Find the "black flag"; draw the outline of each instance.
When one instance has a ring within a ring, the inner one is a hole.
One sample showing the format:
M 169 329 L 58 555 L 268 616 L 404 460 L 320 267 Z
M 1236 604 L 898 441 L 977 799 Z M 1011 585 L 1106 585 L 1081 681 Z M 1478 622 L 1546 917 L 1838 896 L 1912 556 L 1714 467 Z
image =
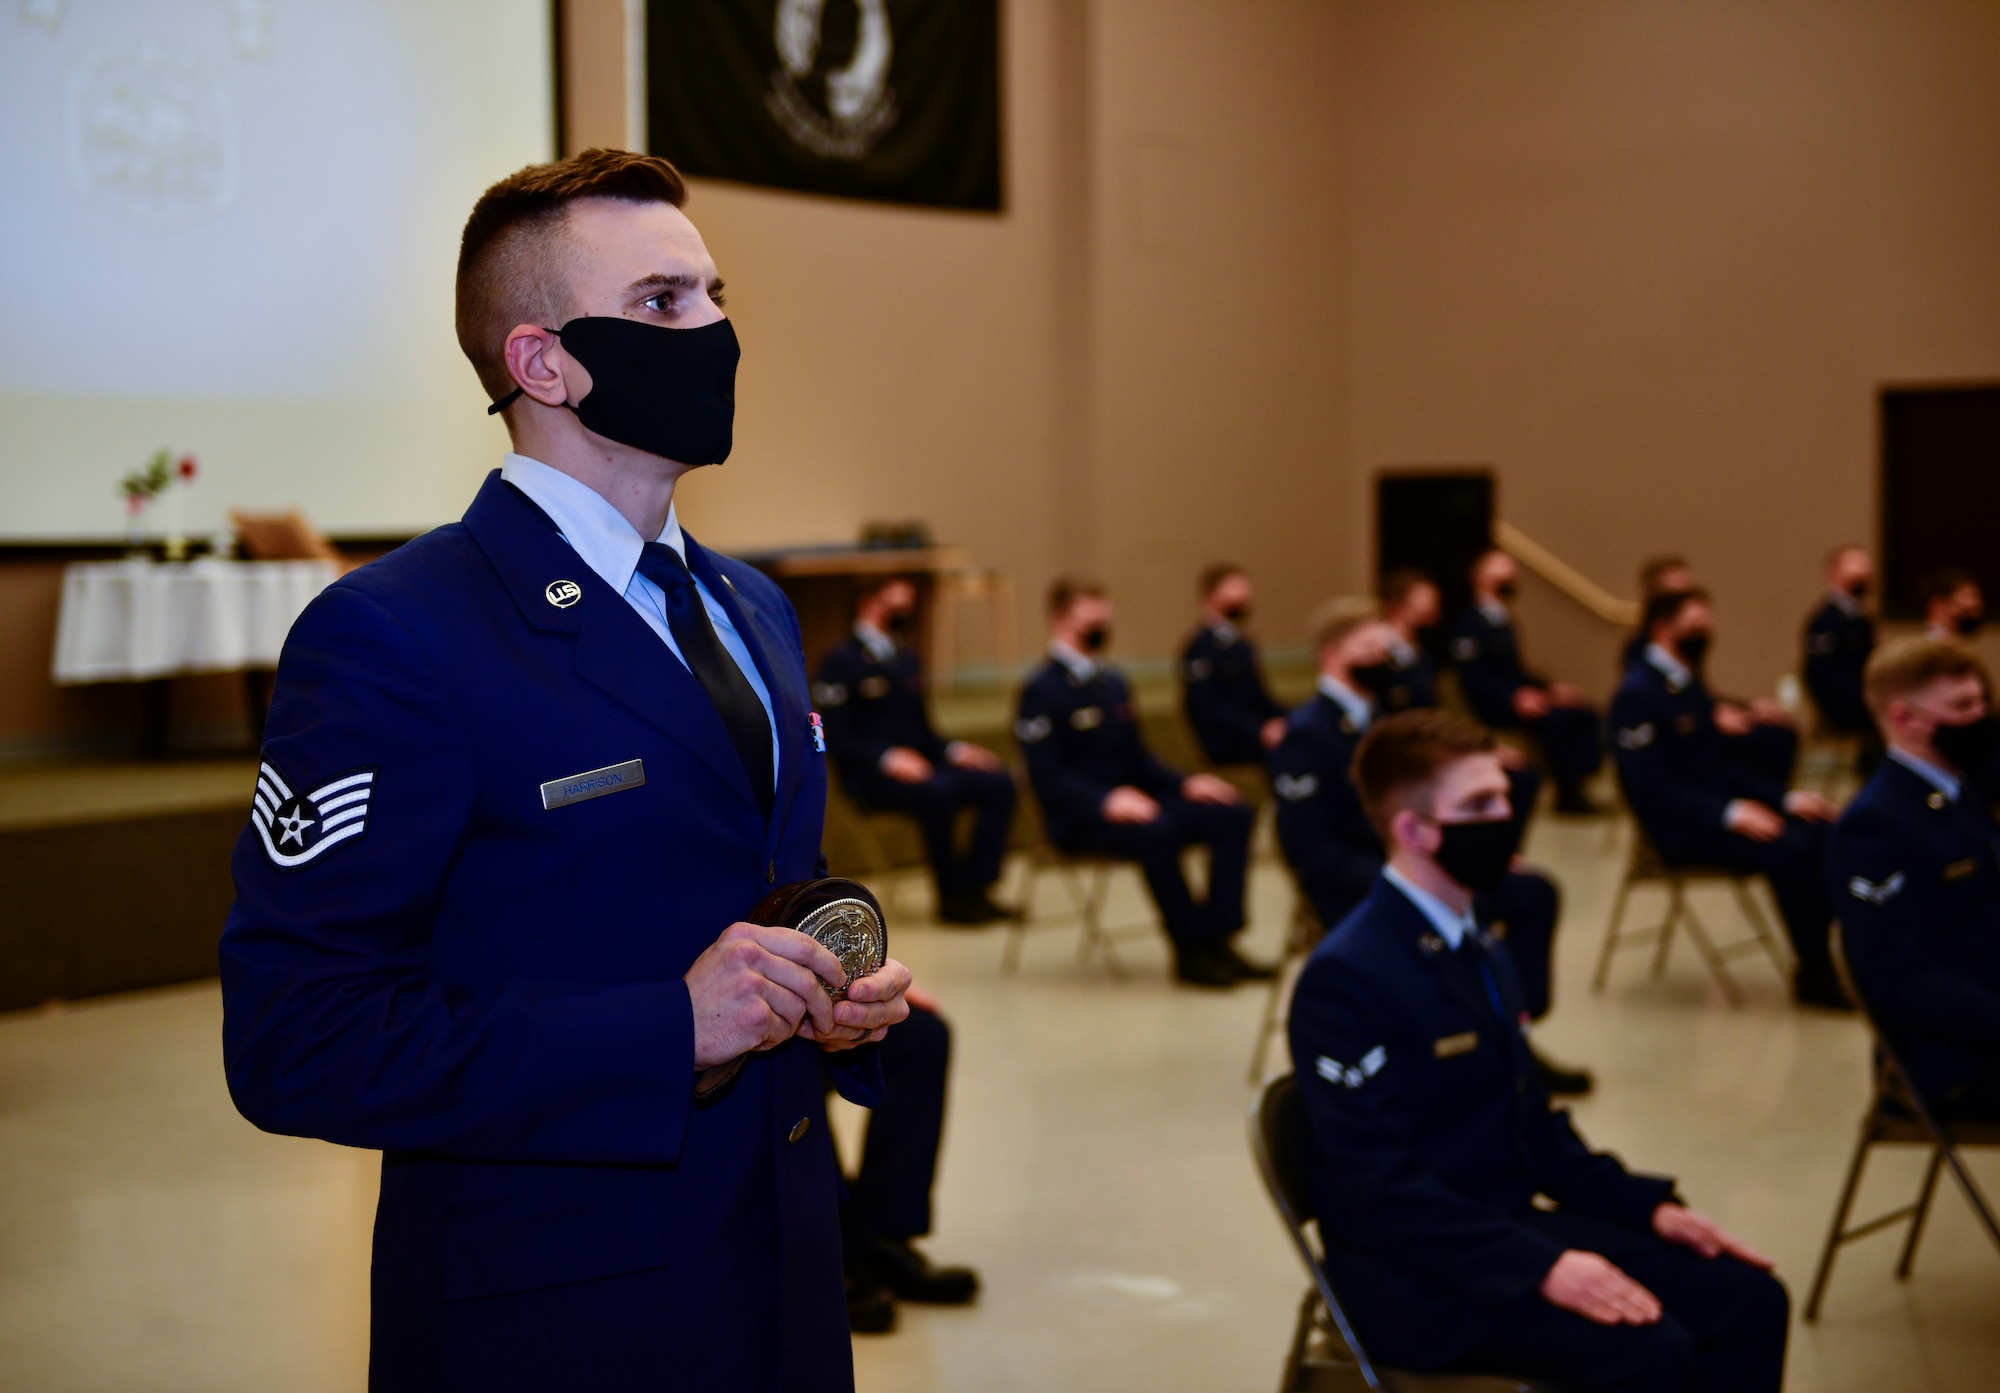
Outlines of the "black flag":
M 648 147 L 686 173 L 783 188 L 915 204 L 996 210 L 1001 206 L 997 0 L 647 0 Z

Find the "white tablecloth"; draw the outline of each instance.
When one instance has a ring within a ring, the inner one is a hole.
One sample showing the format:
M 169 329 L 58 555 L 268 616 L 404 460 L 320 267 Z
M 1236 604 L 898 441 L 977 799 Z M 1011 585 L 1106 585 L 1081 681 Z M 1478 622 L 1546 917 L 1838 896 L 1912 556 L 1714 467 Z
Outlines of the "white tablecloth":
M 324 561 L 244 562 L 212 559 L 176 564 L 139 560 L 71 564 L 65 571 L 52 675 L 58 684 L 145 680 L 178 674 L 275 667 L 285 637 L 300 612 L 337 575 L 333 565 Z

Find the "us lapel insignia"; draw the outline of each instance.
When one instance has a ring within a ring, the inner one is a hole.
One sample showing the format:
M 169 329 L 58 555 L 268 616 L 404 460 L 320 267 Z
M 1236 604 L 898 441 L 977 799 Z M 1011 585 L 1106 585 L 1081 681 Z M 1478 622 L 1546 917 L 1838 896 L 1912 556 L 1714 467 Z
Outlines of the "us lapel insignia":
M 1446 945 L 1441 937 L 1432 933 L 1425 933 L 1419 940 L 1419 946 L 1426 954 L 1436 954 L 1444 951 Z
M 1942 810 L 1946 804 L 1946 799 L 1941 792 L 1933 791 L 1926 798 L 1927 806 L 1933 810 Z
M 562 610 L 574 605 L 581 599 L 582 589 L 575 581 L 560 579 L 549 583 L 545 590 L 545 598 L 553 606 Z

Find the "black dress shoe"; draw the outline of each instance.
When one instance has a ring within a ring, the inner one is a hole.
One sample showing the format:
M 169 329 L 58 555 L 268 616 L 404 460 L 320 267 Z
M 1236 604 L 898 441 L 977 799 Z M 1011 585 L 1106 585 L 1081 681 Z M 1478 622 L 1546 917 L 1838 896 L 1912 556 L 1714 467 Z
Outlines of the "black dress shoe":
M 941 898 L 937 915 L 939 923 L 960 926 L 978 926 L 993 922 L 993 917 L 982 893 L 953 892 Z
M 894 1298 L 871 1269 L 863 1268 L 846 1273 L 846 1297 L 851 1334 L 884 1334 L 892 1331 L 896 1323 L 896 1310 Z
M 1210 945 L 1189 945 L 1177 949 L 1175 971 L 1176 979 L 1184 984 L 1209 988 L 1226 988 L 1235 986 L 1241 979 L 1232 964 Z
M 968 1267 L 936 1267 L 907 1240 L 877 1240 L 871 1254 L 874 1272 L 882 1284 L 898 1300 L 931 1305 L 961 1305 L 970 1303 L 976 1298 L 980 1285 L 977 1273 Z
M 1231 943 L 1224 941 L 1217 945 L 1218 955 L 1234 973 L 1238 981 L 1270 981 L 1278 975 L 1277 966 L 1260 963 L 1242 956 Z
M 1801 973 L 1794 979 L 1793 996 L 1798 1004 L 1839 1012 L 1852 1012 L 1857 1008 L 1833 973 Z
M 1582 1096 L 1590 1093 L 1594 1087 L 1594 1078 L 1587 1069 L 1570 1068 L 1553 1062 L 1531 1047 L 1529 1052 L 1535 1068 L 1546 1090 L 1553 1096 Z

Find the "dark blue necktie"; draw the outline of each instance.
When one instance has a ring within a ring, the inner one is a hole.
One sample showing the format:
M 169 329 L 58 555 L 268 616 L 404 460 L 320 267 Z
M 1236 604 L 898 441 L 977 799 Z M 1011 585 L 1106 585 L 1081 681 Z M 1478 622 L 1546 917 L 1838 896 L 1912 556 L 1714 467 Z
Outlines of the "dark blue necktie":
M 768 819 L 774 799 L 774 773 L 771 725 L 764 708 L 741 668 L 723 648 L 687 567 L 680 554 L 663 543 L 646 543 L 637 570 L 663 590 L 669 628 L 681 655 L 715 707 L 738 754 L 760 807 Z

